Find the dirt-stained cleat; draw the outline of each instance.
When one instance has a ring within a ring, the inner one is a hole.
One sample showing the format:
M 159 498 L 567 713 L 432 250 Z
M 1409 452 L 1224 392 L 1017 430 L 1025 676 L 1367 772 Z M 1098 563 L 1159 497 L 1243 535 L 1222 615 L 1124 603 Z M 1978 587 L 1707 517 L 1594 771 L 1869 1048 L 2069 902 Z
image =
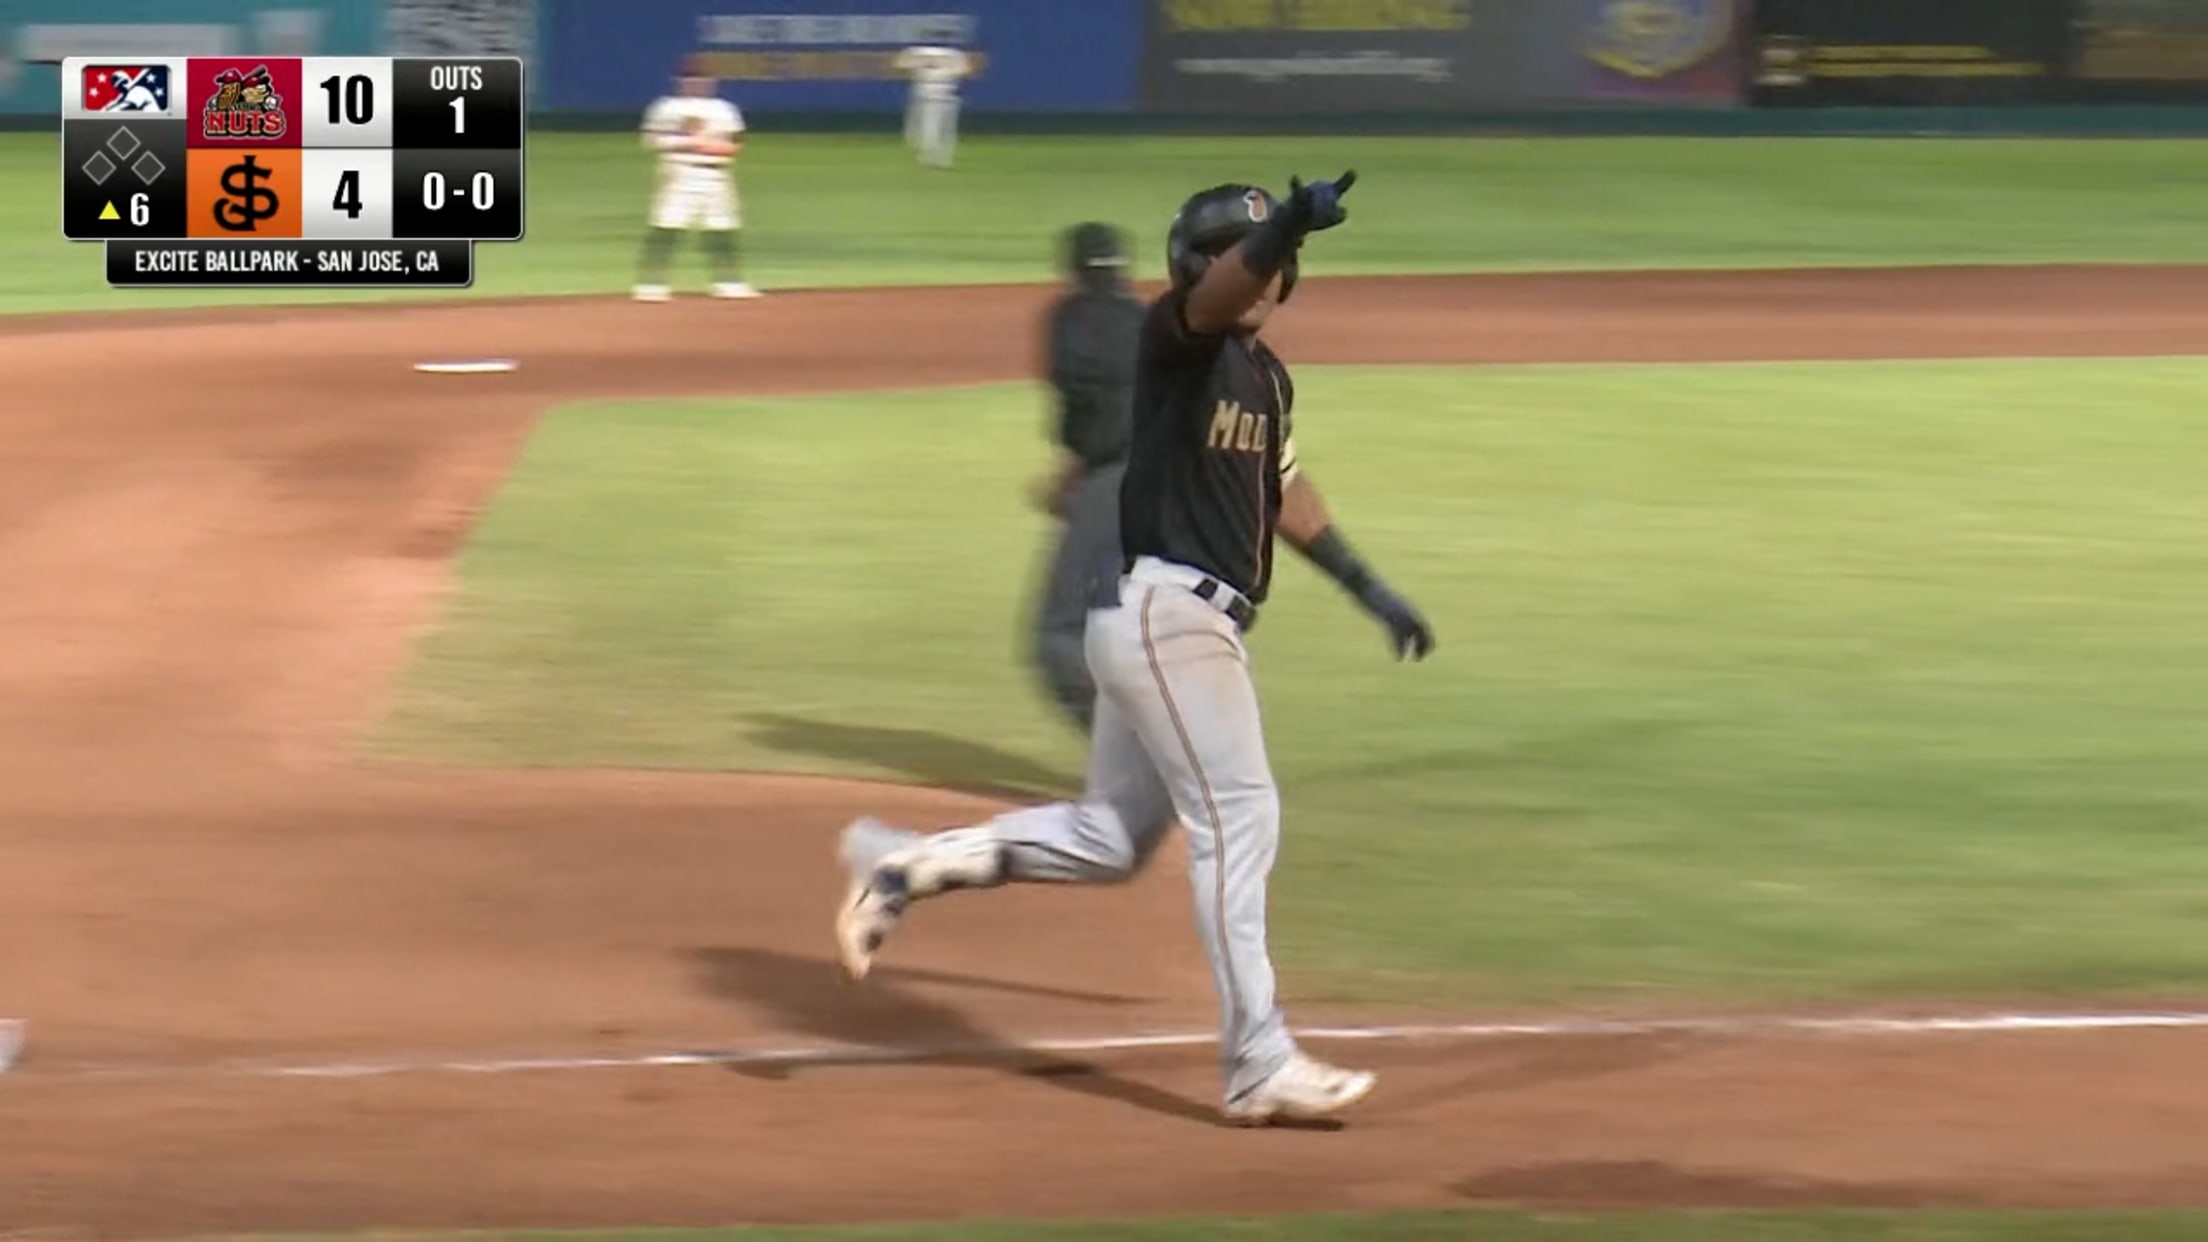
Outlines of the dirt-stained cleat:
M 1227 1120 L 1238 1126 L 1262 1126 L 1277 1121 L 1327 1121 L 1367 1097 L 1377 1082 L 1371 1072 L 1344 1070 L 1297 1052 L 1269 1077 L 1224 1107 Z
M 872 959 L 910 903 L 910 885 L 903 868 L 888 863 L 888 857 L 904 845 L 919 839 L 918 834 L 901 832 L 871 818 L 861 818 L 846 828 L 839 842 L 839 858 L 850 879 L 834 925 L 840 965 L 847 980 L 862 980 L 871 968 Z

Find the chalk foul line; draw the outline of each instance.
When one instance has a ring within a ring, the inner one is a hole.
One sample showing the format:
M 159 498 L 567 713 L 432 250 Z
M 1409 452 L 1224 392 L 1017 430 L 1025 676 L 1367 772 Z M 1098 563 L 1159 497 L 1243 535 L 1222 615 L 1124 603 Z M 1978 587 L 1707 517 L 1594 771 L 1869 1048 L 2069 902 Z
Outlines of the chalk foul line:
M 715 1067 L 761 1070 L 1016 1059 L 1040 1056 L 1213 1046 L 1217 1035 L 1208 1031 L 1066 1037 L 945 1045 L 814 1044 L 590 1056 L 433 1058 L 313 1062 L 253 1061 L 190 1066 L 149 1064 L 24 1070 L 44 1079 L 170 1079 L 211 1077 L 353 1079 L 436 1073 L 486 1075 L 686 1067 Z M 1504 1038 L 1628 1037 L 1671 1034 L 1734 1037 L 1813 1035 L 1849 1037 L 2208 1028 L 2208 1012 L 2021 1012 L 1889 1017 L 1742 1016 L 1631 1020 L 1568 1019 L 1507 1022 L 1298 1027 L 1295 1037 L 1305 1042 L 1464 1041 Z

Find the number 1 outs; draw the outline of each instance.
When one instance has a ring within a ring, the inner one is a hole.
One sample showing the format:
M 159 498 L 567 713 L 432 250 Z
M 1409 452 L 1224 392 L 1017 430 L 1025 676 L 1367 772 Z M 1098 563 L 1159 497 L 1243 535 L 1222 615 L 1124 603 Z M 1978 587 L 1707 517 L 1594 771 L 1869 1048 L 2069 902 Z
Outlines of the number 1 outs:
M 479 61 L 444 58 L 401 58 L 391 61 L 392 86 L 395 102 L 393 149 L 492 150 L 522 147 L 524 122 L 524 84 L 520 60 L 511 58 L 487 58 Z
M 438 92 L 453 91 L 481 91 L 484 87 L 484 76 L 480 65 L 432 65 L 430 75 L 431 89 Z M 455 94 L 450 99 L 448 105 L 452 112 L 453 133 L 458 136 L 466 134 L 466 94 Z

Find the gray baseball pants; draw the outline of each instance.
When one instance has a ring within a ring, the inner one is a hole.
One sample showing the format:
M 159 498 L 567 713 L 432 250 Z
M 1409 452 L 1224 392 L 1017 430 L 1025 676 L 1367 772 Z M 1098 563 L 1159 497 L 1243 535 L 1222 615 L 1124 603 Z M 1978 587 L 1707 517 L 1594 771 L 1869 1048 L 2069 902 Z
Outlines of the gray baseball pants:
M 1221 609 L 1228 593 L 1208 602 L 1193 591 L 1204 575 L 1192 569 L 1144 557 L 1120 583 L 1120 603 L 1089 614 L 1084 647 L 1097 687 L 1086 788 L 1081 799 L 1015 811 L 976 826 L 919 838 L 887 833 L 877 851 L 916 845 L 967 888 L 1006 882 L 1110 883 L 1126 880 L 1145 866 L 1175 821 L 1187 826 L 1196 921 L 1218 991 L 1226 1098 L 1232 1102 L 1276 1071 L 1295 1049 L 1276 995 L 1267 937 L 1267 889 L 1280 838 L 1280 801 L 1266 752 L 1248 656 L 1240 631 Z

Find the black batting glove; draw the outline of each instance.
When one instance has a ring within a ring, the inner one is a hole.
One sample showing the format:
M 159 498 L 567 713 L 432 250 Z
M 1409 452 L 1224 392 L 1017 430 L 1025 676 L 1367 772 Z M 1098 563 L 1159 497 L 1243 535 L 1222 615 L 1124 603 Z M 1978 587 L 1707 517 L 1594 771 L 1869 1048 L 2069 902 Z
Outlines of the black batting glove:
M 1375 579 L 1366 583 L 1358 594 L 1359 602 L 1388 630 L 1391 646 L 1398 660 L 1420 661 L 1434 649 L 1435 641 L 1430 626 L 1410 602 L 1383 583 Z
M 1291 177 L 1289 195 L 1284 208 L 1289 229 L 1298 238 L 1308 233 L 1336 227 L 1345 221 L 1348 213 L 1341 199 L 1355 183 L 1357 176 L 1354 170 L 1348 170 L 1334 180 L 1305 183 L 1298 177 Z

